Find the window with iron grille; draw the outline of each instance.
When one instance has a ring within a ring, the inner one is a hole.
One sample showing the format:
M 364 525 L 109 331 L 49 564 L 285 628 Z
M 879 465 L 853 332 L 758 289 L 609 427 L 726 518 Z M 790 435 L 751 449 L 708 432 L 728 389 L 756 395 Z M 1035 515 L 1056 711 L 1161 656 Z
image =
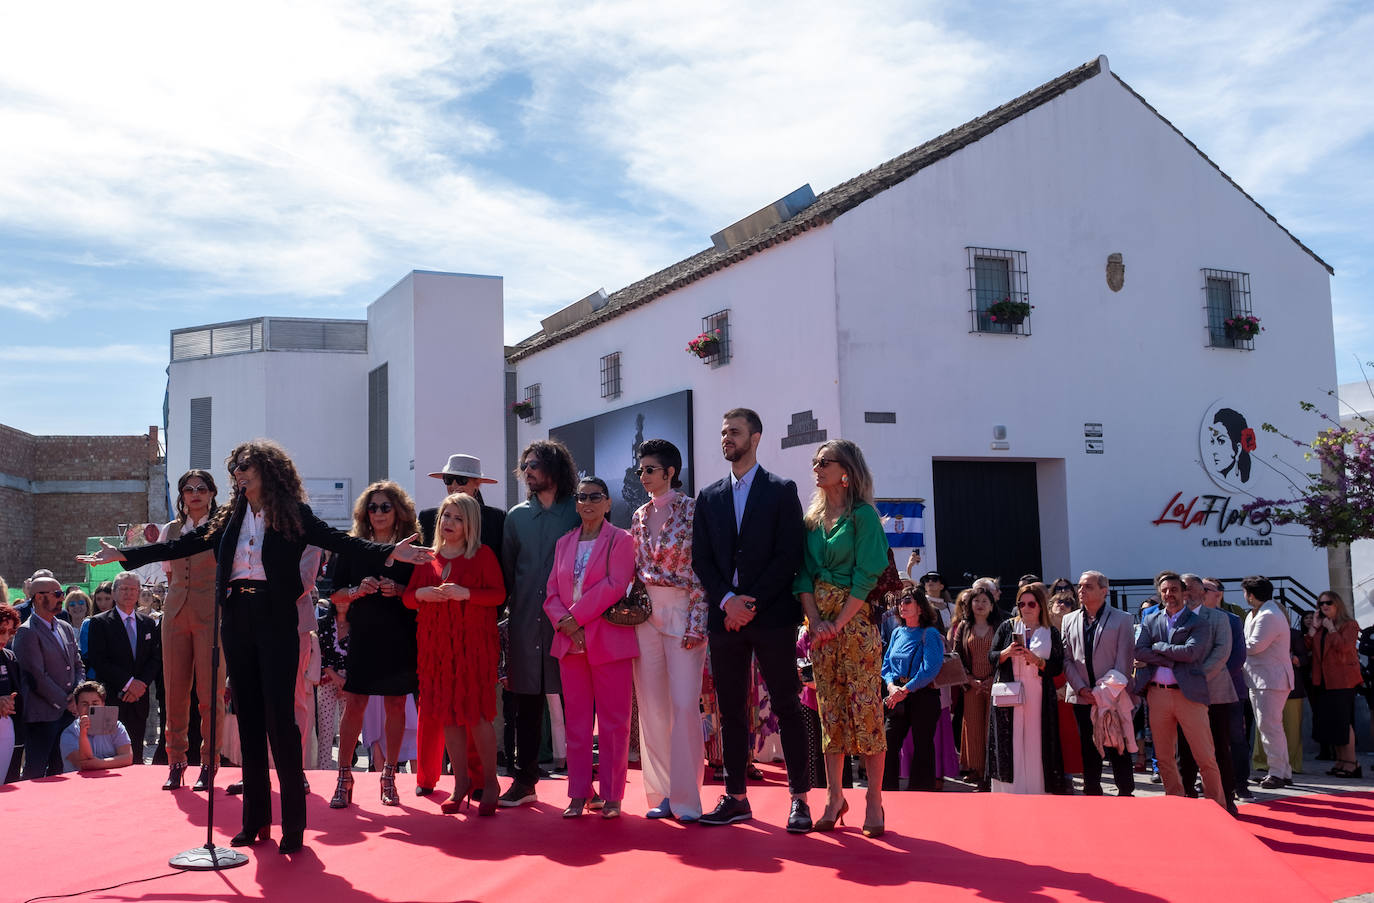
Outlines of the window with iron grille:
M 1250 294 L 1249 275 L 1245 273 L 1212 269 L 1202 269 L 1204 298 L 1210 347 L 1253 350 L 1253 339 L 1228 327 L 1226 320 L 1252 315 Z
M 616 352 L 605 356 L 600 359 L 601 380 L 601 397 L 609 399 L 618 398 L 621 394 L 621 382 L 620 353 Z
M 729 310 L 725 309 L 702 318 L 702 334 L 714 334 L 718 339 L 715 352 L 702 358 L 704 362 L 715 368 L 729 363 L 731 355 L 731 341 L 729 317 Z
M 1028 291 L 1026 252 L 1013 250 L 967 247 L 970 301 L 971 332 L 1011 334 L 1027 336 L 1031 334 L 1029 317 L 1031 308 Z
M 522 399 L 531 403 L 533 412 L 530 416 L 524 419 L 529 423 L 539 423 L 541 419 L 541 390 L 542 384 L 538 383 L 527 386 Z

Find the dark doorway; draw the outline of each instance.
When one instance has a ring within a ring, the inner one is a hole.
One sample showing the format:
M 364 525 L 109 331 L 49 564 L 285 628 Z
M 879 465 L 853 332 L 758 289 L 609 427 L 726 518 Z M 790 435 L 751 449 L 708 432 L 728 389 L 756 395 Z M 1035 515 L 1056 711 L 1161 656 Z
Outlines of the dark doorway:
M 979 576 L 995 577 L 1014 590 L 1018 577 L 1031 572 L 1043 578 L 1042 567 L 1036 465 L 1032 462 L 970 461 L 938 461 L 933 461 L 933 499 L 936 527 L 937 561 L 940 572 L 950 586 L 966 586 Z M 1009 601 L 1004 594 L 1001 607 L 1008 608 Z

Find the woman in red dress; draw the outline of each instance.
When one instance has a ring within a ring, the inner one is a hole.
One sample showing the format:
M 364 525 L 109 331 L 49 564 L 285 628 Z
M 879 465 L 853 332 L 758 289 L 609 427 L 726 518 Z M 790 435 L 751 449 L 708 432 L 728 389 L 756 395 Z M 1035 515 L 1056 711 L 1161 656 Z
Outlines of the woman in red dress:
M 404 596 L 405 605 L 418 610 L 417 632 L 420 704 L 440 717 L 451 762 L 467 762 L 467 732 L 471 730 L 482 768 L 484 787 L 478 814 L 486 817 L 496 811 L 499 793 L 496 765 L 496 742 L 493 726 L 496 708 L 498 645 L 497 610 L 506 597 L 500 565 L 491 549 L 480 544 L 481 508 L 473 497 L 456 492 L 443 500 L 437 513 L 433 561 L 415 568 Z M 445 812 L 456 812 L 471 793 L 472 785 L 465 768 L 457 768 L 453 796 L 440 807 Z

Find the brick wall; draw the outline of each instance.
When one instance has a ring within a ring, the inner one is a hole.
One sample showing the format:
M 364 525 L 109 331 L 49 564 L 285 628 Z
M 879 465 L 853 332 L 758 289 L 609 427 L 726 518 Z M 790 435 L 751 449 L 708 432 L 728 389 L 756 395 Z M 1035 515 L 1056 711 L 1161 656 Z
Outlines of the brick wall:
M 156 427 L 143 436 L 33 436 L 0 424 L 0 472 L 14 479 L 42 481 L 87 481 L 138 480 L 146 487 L 139 492 L 36 492 L 0 487 L 0 574 L 12 585 L 18 585 L 37 568 L 48 567 L 64 582 L 85 580 L 85 569 L 72 559 L 85 551 L 86 537 L 114 534 L 120 524 L 165 520 L 165 471 L 158 447 Z

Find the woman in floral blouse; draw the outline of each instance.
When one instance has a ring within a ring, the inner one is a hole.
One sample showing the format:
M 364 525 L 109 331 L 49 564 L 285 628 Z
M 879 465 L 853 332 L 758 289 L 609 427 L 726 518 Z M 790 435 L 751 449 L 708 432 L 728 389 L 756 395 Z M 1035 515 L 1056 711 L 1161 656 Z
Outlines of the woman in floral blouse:
M 651 439 L 640 444 L 637 474 L 652 499 L 633 514 L 631 533 L 634 540 L 637 576 L 644 582 L 654 606 L 651 618 L 636 628 L 640 654 L 634 663 L 634 681 L 639 704 L 642 769 L 651 818 L 677 817 L 681 821 L 696 821 L 701 815 L 700 789 L 703 760 L 703 741 L 699 703 L 706 646 L 707 597 L 692 567 L 694 500 L 678 491 L 681 486 L 681 452 L 667 440 Z

